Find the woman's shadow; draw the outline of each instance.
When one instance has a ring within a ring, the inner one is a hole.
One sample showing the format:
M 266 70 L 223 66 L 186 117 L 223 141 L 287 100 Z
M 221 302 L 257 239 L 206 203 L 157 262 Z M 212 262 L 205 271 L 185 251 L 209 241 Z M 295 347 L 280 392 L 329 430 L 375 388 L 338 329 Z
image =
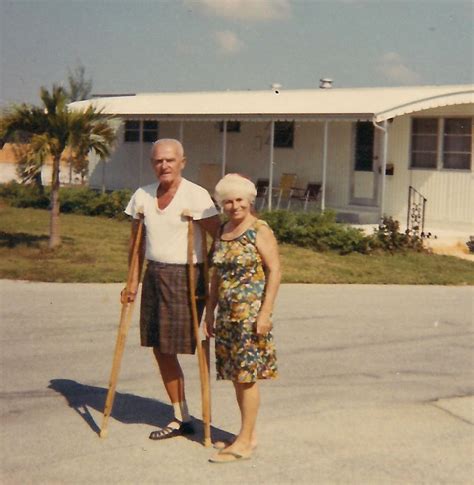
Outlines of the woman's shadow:
M 139 423 L 161 428 L 167 425 L 173 418 L 173 407 L 157 400 L 124 393 L 116 392 L 112 412 L 110 416 L 123 423 L 130 424 Z M 71 408 L 78 413 L 95 433 L 99 434 L 100 429 L 89 411 L 90 407 L 102 413 L 104 409 L 107 392 L 105 388 L 82 384 L 70 379 L 52 379 L 48 387 L 63 395 Z M 211 427 L 211 434 L 213 441 L 220 440 L 231 440 L 234 435 L 218 428 Z M 203 442 L 202 420 L 193 420 L 197 424 L 195 435 L 184 435 L 190 441 Z

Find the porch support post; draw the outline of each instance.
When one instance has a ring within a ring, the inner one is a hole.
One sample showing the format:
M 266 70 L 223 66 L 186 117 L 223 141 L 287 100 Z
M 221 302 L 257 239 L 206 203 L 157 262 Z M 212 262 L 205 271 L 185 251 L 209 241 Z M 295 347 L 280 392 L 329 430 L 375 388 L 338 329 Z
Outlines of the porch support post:
M 381 190 L 380 213 L 380 222 L 385 214 L 385 200 L 386 178 L 387 152 L 388 152 L 388 130 L 387 123 L 386 119 L 383 123 L 383 146 L 382 161 L 382 165 L 381 169 L 382 171 Z
M 321 211 L 324 212 L 325 210 L 326 185 L 327 165 L 328 143 L 329 122 L 325 120 L 324 125 L 323 151 L 322 181 L 321 191 Z
M 224 177 L 226 173 L 226 163 L 227 143 L 227 120 L 224 120 L 223 123 L 222 144 L 222 177 Z
M 139 137 L 140 135 L 139 156 L 139 181 L 138 185 L 139 187 L 142 185 L 142 181 L 143 161 L 143 155 L 144 151 L 143 142 L 143 119 L 140 123 L 140 130 Z
M 273 183 L 273 176 L 274 154 L 274 139 L 275 123 L 272 119 L 270 127 L 270 146 L 269 169 L 269 174 L 268 197 L 268 210 L 271 211 L 272 209 L 272 205 Z
M 179 140 L 183 145 L 184 139 L 184 121 L 180 121 L 179 128 Z

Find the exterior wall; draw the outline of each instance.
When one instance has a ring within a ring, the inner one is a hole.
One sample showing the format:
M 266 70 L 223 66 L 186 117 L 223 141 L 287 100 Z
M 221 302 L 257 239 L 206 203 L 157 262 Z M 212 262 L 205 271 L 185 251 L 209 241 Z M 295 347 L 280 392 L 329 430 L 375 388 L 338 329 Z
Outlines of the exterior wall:
M 7 183 L 13 181 L 19 181 L 19 179 L 16 172 L 16 165 L 15 163 L 7 162 L 0 162 L 0 183 Z
M 386 213 L 393 216 L 404 224 L 407 216 L 408 186 L 412 186 L 428 199 L 426 210 L 426 222 L 427 226 L 466 224 L 472 224 L 474 220 L 474 179 L 471 155 L 471 170 L 410 169 L 410 127 L 412 115 L 405 115 L 394 120 L 389 129 L 389 146 L 387 163 L 394 163 L 394 176 L 386 176 L 386 194 L 385 201 Z M 414 116 L 464 116 L 468 117 L 472 116 L 472 106 L 463 105 L 417 112 Z M 474 129 L 473 131 L 473 145 L 470 152 L 474 154 Z
M 308 182 L 322 182 L 322 166 L 323 122 L 302 122 L 295 124 L 294 148 L 274 148 L 274 185 L 278 185 L 282 173 L 297 173 L 297 187 L 305 188 Z M 259 178 L 269 178 L 270 138 L 270 122 L 241 122 L 241 132 L 227 132 L 226 172 L 237 172 L 245 174 L 255 181 Z M 119 143 L 111 158 L 105 165 L 105 186 L 110 189 L 127 187 L 132 189 L 155 180 L 148 161 L 151 143 L 144 143 L 142 149 L 140 143 L 123 143 L 123 127 L 118 134 Z M 200 165 L 213 163 L 220 174 L 222 169 L 222 133 L 217 122 L 185 122 L 183 129 L 183 141 L 188 162 L 183 175 L 193 181 L 200 181 Z M 329 125 L 327 186 L 326 193 L 328 204 L 340 206 L 348 203 L 348 180 L 351 156 L 351 134 L 352 124 L 345 122 L 334 122 Z M 103 182 L 103 163 L 91 157 L 90 168 L 90 186 L 101 187 Z M 179 138 L 181 125 L 177 122 L 159 122 L 159 138 L 168 137 Z
M 352 139 L 353 129 L 353 123 L 349 122 L 331 122 L 329 125 L 328 160 L 328 164 L 326 194 L 326 199 L 328 207 L 346 207 L 349 203 L 349 187 L 351 172 L 353 164 L 353 143 Z M 321 136 L 320 151 L 322 151 L 323 140 Z

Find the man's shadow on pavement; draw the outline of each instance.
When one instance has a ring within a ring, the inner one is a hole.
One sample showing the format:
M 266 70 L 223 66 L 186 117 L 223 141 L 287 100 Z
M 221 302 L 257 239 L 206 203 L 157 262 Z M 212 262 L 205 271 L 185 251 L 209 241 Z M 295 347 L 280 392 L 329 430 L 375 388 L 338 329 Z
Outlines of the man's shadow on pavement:
M 124 393 L 116 392 L 111 417 L 123 423 L 130 424 L 139 423 L 161 428 L 167 425 L 173 418 L 173 410 L 172 406 L 157 400 Z M 95 433 L 99 434 L 100 429 L 88 409 L 91 408 L 103 413 L 108 389 L 104 388 L 82 384 L 70 379 L 52 379 L 48 387 L 64 396 L 69 406 L 77 412 Z M 223 430 L 211 426 L 212 441 L 220 440 L 224 441 L 233 439 L 234 435 Z M 184 437 L 192 441 L 203 442 L 203 429 L 201 420 L 193 420 L 197 425 L 195 435 L 184 435 Z

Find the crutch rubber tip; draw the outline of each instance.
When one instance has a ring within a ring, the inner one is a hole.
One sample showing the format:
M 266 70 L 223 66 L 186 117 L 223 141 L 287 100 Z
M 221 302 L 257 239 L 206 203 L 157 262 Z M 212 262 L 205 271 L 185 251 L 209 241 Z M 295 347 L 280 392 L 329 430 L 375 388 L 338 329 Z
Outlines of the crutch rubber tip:
M 207 439 L 204 439 L 203 445 L 206 447 L 210 447 L 212 444 L 212 442 L 210 438 L 205 438 Z
M 108 432 L 109 431 L 105 429 L 101 429 L 99 434 L 100 438 L 107 438 Z

